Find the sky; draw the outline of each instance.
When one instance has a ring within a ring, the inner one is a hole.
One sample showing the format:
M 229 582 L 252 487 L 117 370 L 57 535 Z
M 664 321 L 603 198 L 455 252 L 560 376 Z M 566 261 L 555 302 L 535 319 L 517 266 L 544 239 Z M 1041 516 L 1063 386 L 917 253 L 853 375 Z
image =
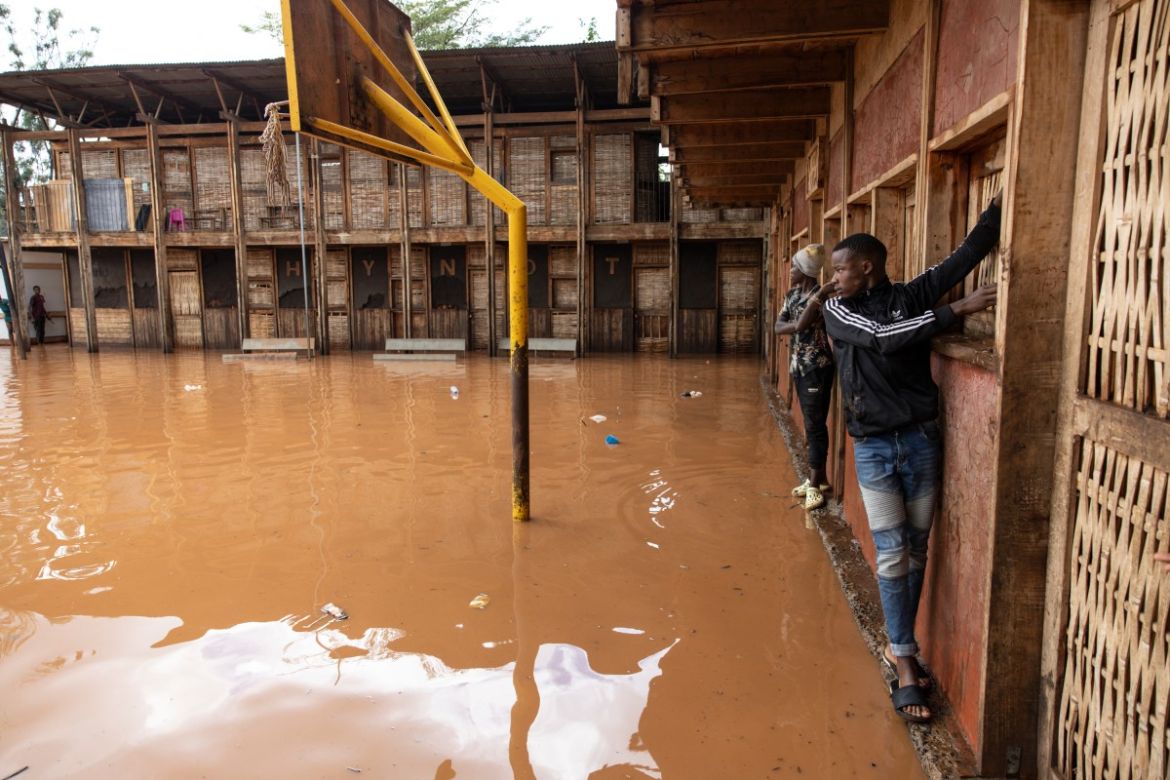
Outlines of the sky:
M 152 4 L 134 0 L 12 0 L 8 3 L 19 27 L 30 26 L 34 8 L 60 8 L 64 29 L 100 27 L 91 65 L 228 61 L 277 57 L 283 54 L 278 45 L 266 36 L 243 33 L 238 25 L 258 22 L 266 10 L 279 11 L 279 0 L 197 0 L 193 2 Z M 614 0 L 497 0 L 487 8 L 488 17 L 500 20 L 491 24 L 492 31 L 507 31 L 529 16 L 535 25 L 550 28 L 538 42 L 552 44 L 582 41 L 585 31 L 580 19 L 596 18 L 601 40 L 613 40 L 616 5 Z M 7 58 L 0 58 L 1 70 L 8 70 Z

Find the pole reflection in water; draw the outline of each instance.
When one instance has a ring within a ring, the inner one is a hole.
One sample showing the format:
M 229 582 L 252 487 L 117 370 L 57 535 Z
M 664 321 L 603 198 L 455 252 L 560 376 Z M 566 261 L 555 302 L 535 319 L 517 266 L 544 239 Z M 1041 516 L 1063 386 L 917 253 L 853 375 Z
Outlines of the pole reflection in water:
M 533 522 L 517 528 L 511 520 L 508 363 L 474 355 L 456 365 L 374 363 L 366 353 L 276 364 L 223 364 L 216 354 L 86 353 L 62 347 L 35 352 L 25 365 L 0 356 L 0 777 L 25 766 L 45 777 L 333 776 L 357 768 L 368 776 L 398 778 L 690 778 L 784 776 L 917 777 L 919 769 L 814 536 L 806 532 L 787 492 L 794 478 L 767 410 L 755 360 L 669 360 L 649 356 L 534 363 L 531 378 Z M 328 601 L 346 610 L 347 621 L 321 614 Z M 491 597 L 483 610 L 468 605 L 479 592 Z M 698 388 L 702 398 L 679 399 L 679 392 Z

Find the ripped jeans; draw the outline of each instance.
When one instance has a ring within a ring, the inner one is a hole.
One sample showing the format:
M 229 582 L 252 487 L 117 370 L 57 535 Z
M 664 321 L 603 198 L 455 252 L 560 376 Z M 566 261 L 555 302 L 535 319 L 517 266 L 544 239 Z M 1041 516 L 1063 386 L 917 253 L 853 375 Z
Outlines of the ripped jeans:
M 915 636 L 915 624 L 927 560 L 928 543 L 939 485 L 941 445 L 937 422 L 909 425 L 892 432 L 855 439 L 853 444 L 857 475 L 875 547 L 879 590 L 893 655 L 912 656 L 919 652 Z

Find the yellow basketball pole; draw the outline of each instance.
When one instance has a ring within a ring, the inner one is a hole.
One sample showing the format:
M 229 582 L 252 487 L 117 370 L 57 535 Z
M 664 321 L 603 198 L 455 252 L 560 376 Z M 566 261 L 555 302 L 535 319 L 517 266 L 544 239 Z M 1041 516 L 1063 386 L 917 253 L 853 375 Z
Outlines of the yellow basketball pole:
M 512 515 L 516 523 L 530 520 L 529 398 L 528 393 L 528 265 L 526 204 L 475 164 L 409 34 L 405 37 L 415 63 L 442 118 L 436 117 L 406 79 L 342 0 L 330 0 L 333 6 L 387 72 L 425 121 L 369 78 L 363 78 L 360 86 L 372 103 L 393 123 L 421 146 L 420 150 L 315 117 L 299 117 L 294 96 L 290 96 L 293 112 L 305 123 L 364 145 L 384 149 L 399 156 L 454 172 L 506 214 L 508 223 L 509 261 L 508 265 L 512 441 L 513 446 Z M 286 23 L 286 41 L 291 41 L 291 32 Z M 485 139 L 489 155 L 492 139 Z

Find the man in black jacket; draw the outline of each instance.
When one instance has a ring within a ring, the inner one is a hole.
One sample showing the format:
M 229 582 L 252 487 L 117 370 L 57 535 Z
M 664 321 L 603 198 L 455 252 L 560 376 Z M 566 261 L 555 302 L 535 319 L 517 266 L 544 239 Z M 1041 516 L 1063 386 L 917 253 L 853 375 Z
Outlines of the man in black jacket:
M 939 483 L 940 437 L 938 425 L 938 390 L 930 373 L 931 338 L 956 322 L 958 317 L 985 309 L 995 303 L 996 287 L 990 284 L 953 303 L 936 306 L 937 301 L 966 277 L 999 241 L 1000 201 L 998 194 L 961 246 L 949 257 L 906 284 L 892 284 L 885 271 L 886 249 L 880 240 L 866 233 L 849 236 L 836 245 L 831 258 L 835 277 L 814 296 L 814 304 L 822 304 L 827 333 L 833 339 L 849 434 L 853 439 L 857 476 L 876 550 L 878 583 L 890 641 L 884 657 L 899 677 L 892 689 L 894 708 L 906 720 L 922 722 L 932 717 L 921 690 L 930 683 L 915 660 L 918 650 L 914 629 L 924 577 L 929 536 Z

